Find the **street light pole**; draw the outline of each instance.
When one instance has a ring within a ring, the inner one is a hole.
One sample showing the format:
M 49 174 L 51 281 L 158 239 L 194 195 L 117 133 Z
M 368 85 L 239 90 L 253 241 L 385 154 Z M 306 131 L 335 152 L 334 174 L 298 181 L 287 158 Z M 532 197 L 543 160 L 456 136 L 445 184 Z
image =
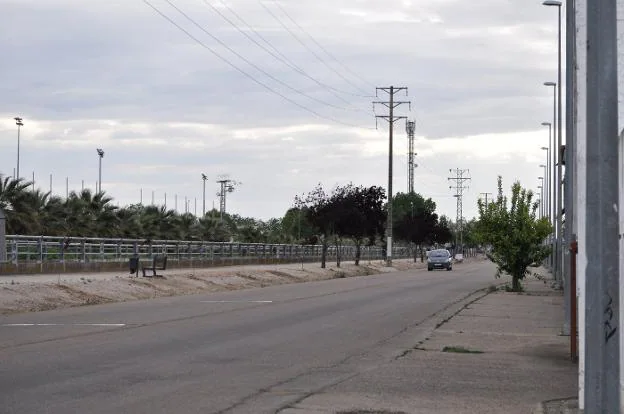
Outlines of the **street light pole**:
M 203 173 L 202 172 L 203 188 L 203 216 L 201 217 L 205 217 L 206 213 L 206 182 L 208 177 Z
M 553 121 L 551 138 L 549 142 L 550 153 L 549 158 L 550 165 L 548 170 L 552 173 L 550 190 L 551 196 L 550 208 L 551 222 L 554 227 L 553 234 L 554 236 L 552 246 L 553 251 L 551 255 L 552 269 L 555 280 L 559 281 L 558 276 L 559 272 L 557 243 L 559 235 L 559 216 L 557 212 L 556 202 L 560 188 L 557 183 L 559 182 L 558 171 L 555 167 L 557 166 L 556 136 L 560 126 L 557 122 L 557 92 L 558 84 L 554 82 L 544 82 L 545 86 L 553 87 Z
M 97 153 L 99 157 L 99 168 L 98 183 L 98 187 L 100 187 L 96 189 L 98 193 L 101 193 L 102 189 L 102 159 L 104 155 L 104 151 L 98 147 L 97 152 Z
M 20 177 L 20 130 L 23 125 L 24 125 L 22 121 L 23 121 L 21 117 L 15 117 L 14 119 L 18 128 L 17 129 L 17 159 L 16 172 L 16 176 L 13 178 L 19 179 Z
M 551 122 L 542 122 L 542 126 L 548 126 L 549 131 L 548 140 L 548 148 L 541 147 L 547 150 L 547 171 L 545 176 L 544 176 L 547 181 L 546 185 L 547 195 L 547 204 L 548 212 L 547 216 L 550 220 L 552 217 L 551 210 L 552 212 L 551 200 L 552 190 L 553 186 L 551 160 L 552 145 L 551 144 L 553 132 L 552 129 L 553 126 Z
M 562 191 L 561 187 L 562 179 L 562 162 L 561 158 L 562 140 L 562 71 L 562 46 L 561 1 L 555 0 L 545 0 L 542 5 L 549 6 L 555 6 L 558 10 L 558 71 L 557 94 L 557 133 L 556 158 L 559 162 L 555 164 L 557 168 L 555 184 L 556 186 L 556 196 L 554 204 L 556 211 L 555 217 L 556 221 L 556 258 L 557 262 L 555 268 L 555 280 L 562 281 L 562 257 L 561 253 L 562 223 Z
M 543 212 L 544 210 L 543 206 L 544 204 L 544 177 L 541 176 L 537 178 L 540 180 L 541 180 L 541 185 L 537 188 L 540 188 L 541 192 L 540 193 L 541 208 L 539 209 Z M 543 218 L 543 213 L 542 215 Z

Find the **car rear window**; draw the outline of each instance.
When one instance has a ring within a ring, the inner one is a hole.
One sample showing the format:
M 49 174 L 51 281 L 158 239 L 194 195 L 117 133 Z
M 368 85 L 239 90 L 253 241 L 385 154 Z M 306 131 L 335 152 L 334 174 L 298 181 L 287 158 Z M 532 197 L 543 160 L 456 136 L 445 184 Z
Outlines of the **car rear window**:
M 430 254 L 431 256 L 436 257 L 447 257 L 449 256 L 448 252 L 444 251 L 432 251 Z

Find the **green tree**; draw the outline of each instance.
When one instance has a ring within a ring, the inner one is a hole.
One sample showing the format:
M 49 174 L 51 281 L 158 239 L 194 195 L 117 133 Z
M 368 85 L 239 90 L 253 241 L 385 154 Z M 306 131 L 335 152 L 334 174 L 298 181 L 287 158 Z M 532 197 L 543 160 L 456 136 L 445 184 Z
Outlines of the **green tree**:
M 375 186 L 369 187 L 349 185 L 337 188 L 331 199 L 331 204 L 334 211 L 335 223 L 335 233 L 341 237 L 350 237 L 356 247 L 355 266 L 359 265 L 361 254 L 361 247 L 366 240 L 368 245 L 373 245 L 377 237 L 383 235 L 386 218 L 386 212 L 384 208 L 385 192 L 383 188 Z M 336 237 L 337 245 L 340 237 Z
M 298 198 L 295 198 L 295 206 L 288 209 L 281 221 L 281 228 L 282 234 L 286 236 L 289 240 L 293 241 L 299 244 L 316 244 L 318 240 L 313 225 L 309 222 L 306 208 L 301 206 Z
M 325 269 L 329 238 L 333 233 L 335 225 L 335 221 L 334 212 L 332 208 L 330 196 L 326 193 L 321 184 L 318 184 L 316 188 L 299 201 L 301 206 L 307 212 L 307 219 L 315 229 L 321 243 L 321 267 Z
M 480 200 L 478 201 L 479 219 L 476 224 L 475 233 L 477 240 L 483 244 L 490 246 L 491 250 L 487 255 L 489 259 L 497 265 L 497 277 L 504 273 L 511 275 L 512 279 L 512 291 L 521 291 L 521 280 L 529 273 L 528 268 L 537 265 L 550 254 L 550 248 L 544 244 L 544 239 L 553 231 L 549 222 L 546 218 L 537 219 L 536 214 L 539 202 L 533 201 L 534 195 L 532 191 L 522 188 L 519 182 L 515 182 L 511 188 L 511 205 L 508 199 L 503 193 L 502 177 L 498 176 L 498 195 L 496 200 L 486 205 Z
M 447 216 L 443 215 L 439 219 L 437 225 L 434 227 L 432 241 L 434 243 L 442 244 L 450 242 L 453 240 L 452 224 L 450 219 Z
M 5 212 L 7 220 L 6 227 L 6 231 L 10 234 L 31 234 L 37 229 L 37 213 L 33 206 L 32 199 L 29 195 L 28 187 L 32 184 L 20 178 L 16 179 L 9 177 L 4 177 L 0 175 L 0 208 Z

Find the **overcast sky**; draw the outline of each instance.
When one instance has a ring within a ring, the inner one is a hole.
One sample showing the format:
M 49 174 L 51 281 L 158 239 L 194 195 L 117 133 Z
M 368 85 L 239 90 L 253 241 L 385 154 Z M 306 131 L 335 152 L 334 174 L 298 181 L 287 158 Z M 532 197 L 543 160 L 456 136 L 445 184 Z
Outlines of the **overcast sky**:
M 202 209 L 202 173 L 207 174 L 206 207 L 218 206 L 216 178 L 224 174 L 241 183 L 227 198 L 227 212 L 264 219 L 283 216 L 296 195 L 311 191 L 319 181 L 327 188 L 348 183 L 388 187 L 388 125 L 381 119 L 376 130 L 375 116 L 387 113 L 382 105 L 372 112 L 372 100 L 388 100 L 382 92 L 375 98 L 375 86 L 406 86 L 410 95 L 396 94 L 397 99 L 411 101 L 411 110 L 403 104 L 394 113 L 416 120 L 415 190 L 437 202 L 439 212 L 455 219 L 456 202 L 449 184 L 450 169 L 469 169 L 472 179 L 464 197 L 464 217 L 475 217 L 477 199 L 482 192 L 496 193 L 496 175 L 502 175 L 507 188 L 516 178 L 525 186 L 536 190 L 547 154 L 539 148 L 548 145 L 548 129 L 539 124 L 552 119 L 552 90 L 542 83 L 556 80 L 556 9 L 542 6 L 539 0 L 291 0 L 149 0 L 152 5 L 187 32 L 182 31 L 141 0 L 0 0 L 0 80 L 0 173 L 11 176 L 16 165 L 17 131 L 13 117 L 22 116 L 20 174 L 47 191 L 52 173 L 54 194 L 65 195 L 66 176 L 71 190 L 94 188 L 98 179 L 98 148 L 104 148 L 102 188 L 122 206 L 139 202 L 142 188 L 144 204 L 154 202 L 173 207 L 176 193 L 180 212 L 187 196 L 191 213 Z M 407 192 L 407 138 L 403 119 L 394 124 L 394 192 Z

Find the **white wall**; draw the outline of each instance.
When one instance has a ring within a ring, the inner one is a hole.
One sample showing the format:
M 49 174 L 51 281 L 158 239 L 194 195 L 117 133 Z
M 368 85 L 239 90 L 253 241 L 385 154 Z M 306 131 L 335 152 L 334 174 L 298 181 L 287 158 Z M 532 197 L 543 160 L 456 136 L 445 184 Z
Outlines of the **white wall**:
M 579 338 L 579 375 L 578 379 L 579 391 L 579 408 L 584 409 L 585 342 L 585 275 L 587 263 L 586 248 L 586 230 L 585 226 L 586 204 L 586 69 L 586 54 L 587 32 L 586 28 L 587 0 L 575 0 L 576 24 L 577 28 L 576 39 L 576 59 L 577 63 L 575 72 L 576 86 L 576 167 L 574 171 L 575 175 L 576 191 L 577 236 L 578 244 L 577 269 L 578 326 Z
M 624 21 L 624 0 L 617 0 L 618 40 L 618 130 L 621 131 L 619 142 L 619 161 L 620 165 L 619 176 L 619 231 L 621 235 L 624 231 L 624 193 L 623 189 L 624 183 Z M 624 320 L 624 240 L 620 237 L 620 260 L 619 269 L 620 273 L 619 282 L 620 289 L 619 296 L 619 302 L 620 310 L 619 314 L 620 334 L 620 412 L 624 414 L 624 332 L 621 327 Z

